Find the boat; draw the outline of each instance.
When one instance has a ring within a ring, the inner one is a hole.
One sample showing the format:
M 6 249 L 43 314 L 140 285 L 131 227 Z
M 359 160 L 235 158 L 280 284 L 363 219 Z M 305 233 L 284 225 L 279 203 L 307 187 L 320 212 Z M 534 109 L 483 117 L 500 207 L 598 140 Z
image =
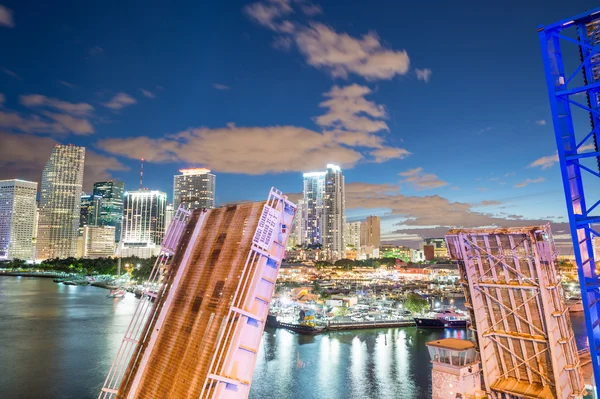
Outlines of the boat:
M 126 292 L 124 289 L 120 289 L 116 290 L 111 290 L 107 296 L 109 298 L 122 298 L 125 296 Z
M 315 335 L 325 331 L 327 327 L 323 327 L 305 324 L 297 324 L 281 322 L 278 322 L 278 327 L 295 332 L 300 334 L 309 335 Z
M 63 281 L 62 283 L 65 285 L 84 286 L 86 286 L 90 284 L 88 280 L 71 280 L 67 281 Z
M 583 303 L 581 298 L 576 297 L 572 297 L 565 301 L 565 305 L 569 308 L 569 312 L 583 312 L 584 308 Z
M 453 328 L 467 328 L 469 324 L 468 318 L 461 314 L 450 311 L 442 311 L 444 312 L 430 313 L 421 317 L 413 317 L 417 328 L 430 328 L 434 329 Z

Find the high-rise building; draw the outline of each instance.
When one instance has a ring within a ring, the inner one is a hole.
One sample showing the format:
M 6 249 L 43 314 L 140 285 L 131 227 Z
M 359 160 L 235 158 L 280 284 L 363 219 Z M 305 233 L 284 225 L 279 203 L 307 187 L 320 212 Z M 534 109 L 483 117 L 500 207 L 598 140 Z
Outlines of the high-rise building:
M 174 176 L 174 185 L 173 206 L 176 211 L 182 203 L 188 209 L 205 208 L 207 209 L 214 208 L 215 200 L 215 182 L 216 176 L 210 173 L 210 169 L 199 168 L 194 169 L 183 169 L 179 171 L 183 174 Z
M 12 179 L 14 180 L 0 180 L 0 259 L 5 260 L 19 259 L 26 260 L 33 260 L 35 255 L 34 250 L 34 245 L 36 210 L 37 183 L 27 181 Z
M 63 258 L 76 256 L 77 250 L 78 229 L 80 217 L 81 196 L 83 180 L 85 148 L 71 145 L 56 145 L 42 173 L 37 244 L 36 259 Z
M 360 250 L 361 242 L 360 240 L 361 236 L 361 221 L 353 222 L 346 223 L 345 234 L 345 242 L 347 247 L 351 247 L 358 251 Z
M 171 223 L 172 220 L 174 215 L 174 207 L 172 204 L 168 204 L 166 205 L 165 218 L 165 233 Z
M 102 197 L 102 202 L 97 225 L 102 226 L 111 226 L 115 227 L 115 238 L 117 242 L 120 239 L 123 214 L 123 207 L 124 185 L 123 181 L 112 181 L 98 182 L 94 183 L 93 195 Z
M 424 250 L 426 245 L 432 245 L 434 249 L 434 254 L 435 258 L 448 258 L 448 250 L 446 244 L 445 238 L 426 238 L 424 241 Z
M 166 193 L 154 190 L 126 191 L 123 206 L 123 220 L 120 244 L 120 256 L 124 257 L 131 256 L 138 256 L 142 258 L 148 258 L 157 254 L 160 248 L 160 245 L 165 232 L 165 223 L 167 199 Z
M 83 257 L 90 258 L 111 257 L 115 255 L 115 226 L 96 226 L 86 225 L 83 229 Z
M 306 238 L 306 228 L 304 224 L 305 220 L 304 218 L 305 212 L 305 203 L 303 199 L 298 199 L 297 204 L 297 210 L 294 218 L 292 234 L 289 241 L 292 241 L 295 246 L 301 246 L 305 244 Z
M 380 232 L 380 218 L 377 216 L 368 216 L 365 221 L 363 225 L 364 227 L 362 232 L 361 243 L 362 245 L 369 246 L 376 248 L 381 247 Z
M 98 226 L 99 219 L 102 203 L 102 198 L 99 196 L 83 194 L 81 196 L 80 218 L 79 221 L 79 236 L 83 236 L 84 226 L 90 225 L 91 226 Z
M 321 172 L 304 173 L 304 200 L 306 207 L 304 222 L 306 229 L 306 244 L 311 245 L 321 244 L 322 249 L 326 251 L 328 258 L 335 260 L 345 257 L 345 239 L 344 235 L 345 225 L 345 201 L 344 178 L 338 165 L 327 164 L 327 171 Z

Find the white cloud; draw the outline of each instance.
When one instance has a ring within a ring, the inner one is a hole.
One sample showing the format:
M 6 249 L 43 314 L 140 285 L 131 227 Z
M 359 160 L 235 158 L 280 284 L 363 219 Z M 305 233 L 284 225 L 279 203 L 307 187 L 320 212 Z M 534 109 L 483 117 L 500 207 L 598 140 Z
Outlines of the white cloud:
M 245 6 L 244 9 L 245 13 L 253 20 L 261 25 L 274 31 L 290 33 L 293 29 L 293 25 L 288 21 L 278 22 L 276 20 L 294 12 L 288 0 L 270 0 L 265 2 L 258 2 Z
M 58 83 L 65 86 L 70 88 L 74 88 L 76 87 L 75 85 L 71 83 L 66 81 L 61 80 L 59 81 L 58 82 Z
M 0 179 L 11 178 L 19 178 L 34 181 L 40 180 L 42 170 L 51 153 L 52 149 L 57 142 L 51 138 L 18 133 L 9 133 L 0 131 L 0 174 Z M 123 171 L 129 169 L 115 158 L 102 155 L 86 148 L 84 175 L 84 189 L 90 190 L 94 182 L 106 180 L 111 178 L 111 171 Z
M 321 103 L 320 107 L 329 109 L 327 113 L 316 118 L 316 123 L 323 128 L 340 128 L 349 131 L 357 131 L 373 133 L 383 130 L 389 130 L 388 125 L 382 119 L 386 117 L 385 108 L 365 99 L 364 96 L 370 94 L 371 90 L 368 87 L 355 84 L 343 87 L 333 86 L 331 90 L 323 95 L 330 98 Z
M 63 126 L 69 131 L 75 134 L 82 135 L 86 135 L 94 133 L 95 130 L 92 124 L 86 119 L 82 118 L 78 118 L 68 115 L 64 114 L 60 114 L 49 112 L 43 112 L 43 115 L 57 122 Z
M 542 177 L 538 177 L 540 178 L 533 179 L 529 179 L 529 178 L 513 186 L 516 188 L 521 188 L 531 184 L 540 183 L 545 181 L 546 179 Z
M 550 155 L 539 158 L 532 162 L 528 167 L 540 167 L 543 169 L 547 169 L 551 167 L 556 163 L 558 163 L 559 159 L 558 157 L 558 153 L 553 154 L 555 155 Z M 590 150 L 595 150 L 595 146 L 592 144 L 587 144 L 580 147 L 578 151 L 579 153 Z
M 540 120 L 536 120 L 535 122 L 537 125 L 541 125 L 542 126 L 547 124 L 546 120 L 542 119 Z
M 226 85 L 219 83 L 215 83 L 212 85 L 214 89 L 221 90 L 230 90 L 230 87 Z
M 418 80 L 421 80 L 426 82 L 427 83 L 428 83 L 432 74 L 432 70 L 430 69 L 424 68 L 426 69 L 415 69 L 415 72 Z
M 436 188 L 448 185 L 448 183 L 439 179 L 438 175 L 424 173 L 422 166 L 417 168 L 411 169 L 404 172 L 400 172 L 399 175 L 405 178 L 400 182 L 409 184 L 417 190 L 421 190 L 430 189 Z
M 140 89 L 141 92 L 145 97 L 154 99 L 156 96 L 155 94 L 148 90 L 142 89 Z
M 301 9 L 304 14 L 308 16 L 314 16 L 322 14 L 323 12 L 322 8 L 318 5 L 314 4 L 301 4 Z
M 293 44 L 294 43 L 292 38 L 288 36 L 278 36 L 273 39 L 272 45 L 275 49 L 279 50 L 286 51 L 290 50 Z
M 410 152 L 405 149 L 400 148 L 388 147 L 380 148 L 370 151 L 368 154 L 374 158 L 374 162 L 378 163 L 382 163 L 392 159 L 402 159 L 411 154 Z
M 15 27 L 12 10 L 4 6 L 0 5 L 0 26 L 12 28 Z
M 53 98 L 51 98 L 38 94 L 33 94 L 31 95 L 24 95 L 20 96 L 20 103 L 25 106 L 30 108 L 43 107 L 53 108 L 68 114 L 80 116 L 89 115 L 95 109 L 89 103 L 72 103 Z
M 397 75 L 403 75 L 408 72 L 410 61 L 406 51 L 396 51 L 384 48 L 381 44 L 377 35 L 373 32 L 363 35 L 361 40 L 344 33 L 338 33 L 328 26 L 318 23 L 313 23 L 307 27 L 297 30 L 294 35 L 297 46 L 310 65 L 327 70 L 334 77 L 347 78 L 351 72 L 370 80 L 379 79 L 390 79 Z
M 6 68 L 2 68 L 1 71 L 17 80 L 22 80 L 22 78 L 15 72 Z
M 114 110 L 118 110 L 130 105 L 137 103 L 137 100 L 132 97 L 126 93 L 120 92 L 115 95 L 111 100 L 103 105 L 109 108 Z

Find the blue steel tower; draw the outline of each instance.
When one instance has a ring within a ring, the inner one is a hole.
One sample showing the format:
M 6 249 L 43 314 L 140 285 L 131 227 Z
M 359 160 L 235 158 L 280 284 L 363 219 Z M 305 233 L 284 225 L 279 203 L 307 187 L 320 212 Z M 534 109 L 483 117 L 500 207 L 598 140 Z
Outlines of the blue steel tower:
M 600 285 L 593 255 L 592 236 L 600 236 L 600 230 L 594 225 L 600 223 L 600 213 L 596 209 L 600 203 L 599 181 L 600 175 L 600 152 L 598 148 L 600 121 L 600 7 L 592 10 L 538 29 L 548 90 L 559 160 L 564 188 L 575 258 L 577 265 L 595 381 L 600 383 Z M 576 60 L 578 51 L 581 60 Z

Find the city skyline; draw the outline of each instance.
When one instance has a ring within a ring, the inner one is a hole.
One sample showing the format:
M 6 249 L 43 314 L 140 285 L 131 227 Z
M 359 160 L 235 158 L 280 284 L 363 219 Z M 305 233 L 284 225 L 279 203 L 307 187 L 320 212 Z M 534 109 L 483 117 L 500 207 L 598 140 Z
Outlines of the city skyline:
M 56 142 L 87 146 L 84 188 L 88 193 L 94 181 L 124 180 L 126 187 L 137 187 L 139 158 L 145 158 L 145 187 L 172 193 L 172 176 L 179 168 L 208 167 L 220 176 L 216 204 L 257 199 L 272 185 L 294 195 L 301 192 L 301 173 L 321 169 L 328 163 L 340 164 L 346 177 L 347 221 L 362 220 L 371 213 L 381 217 L 382 241 L 414 245 L 423 237 L 439 237 L 454 226 L 529 225 L 552 221 L 559 245 L 568 243 L 564 204 L 536 31 L 537 26 L 594 6 L 592 1 L 514 3 L 514 5 L 412 5 L 406 10 L 384 3 L 346 5 L 348 13 L 334 2 L 241 2 L 182 7 L 178 10 L 140 9 L 108 1 L 100 11 L 92 5 L 59 3 L 32 7 L 25 1 L 1 1 L 8 15 L 0 23 L 0 38 L 13 43 L 0 67 L 0 139 L 6 144 L 0 151 L 0 178 L 38 181 L 48 152 Z M 427 14 L 430 22 L 428 30 L 419 29 L 414 17 Z M 29 66 L 32 55 L 38 56 L 37 65 L 55 65 L 51 70 Z M 204 51 L 198 58 L 188 49 L 191 45 Z M 441 31 L 449 45 L 439 50 Z M 519 18 L 505 12 L 510 8 L 519 10 Z M 129 26 L 122 34 L 111 26 Z

